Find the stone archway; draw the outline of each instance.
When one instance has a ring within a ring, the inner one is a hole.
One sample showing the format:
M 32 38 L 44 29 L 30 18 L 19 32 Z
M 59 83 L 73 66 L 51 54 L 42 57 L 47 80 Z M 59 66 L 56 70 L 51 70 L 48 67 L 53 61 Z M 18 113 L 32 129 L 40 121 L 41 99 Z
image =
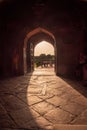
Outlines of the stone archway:
M 54 35 L 52 33 L 45 29 L 40 27 L 37 28 L 33 30 L 27 34 L 24 40 L 23 54 L 24 66 L 24 74 L 25 74 L 32 71 L 33 69 L 31 55 L 31 50 L 32 52 L 32 56 L 34 53 L 34 48 L 38 41 L 39 42 L 42 40 L 50 41 L 51 44 L 53 44 L 55 52 L 55 72 L 56 70 L 56 62 L 57 64 L 56 59 L 57 59 L 56 56 L 57 58 L 56 53 L 56 41 Z M 32 43 L 33 40 L 34 43 Z M 32 49 L 31 47 L 32 44 Z

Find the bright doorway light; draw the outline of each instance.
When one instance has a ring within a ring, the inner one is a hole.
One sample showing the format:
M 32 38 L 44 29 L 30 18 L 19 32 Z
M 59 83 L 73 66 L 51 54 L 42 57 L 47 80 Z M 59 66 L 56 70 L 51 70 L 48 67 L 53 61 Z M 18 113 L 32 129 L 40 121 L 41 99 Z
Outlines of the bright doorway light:
M 34 68 L 39 68 L 37 67 L 42 68 L 46 68 L 44 69 L 49 68 L 54 68 L 55 64 L 55 59 L 54 50 L 54 46 L 50 43 L 45 41 L 41 41 L 43 42 L 38 43 L 35 48 L 34 51 Z
M 39 56 L 40 54 L 44 54 L 48 55 L 49 54 L 54 55 L 54 48 L 51 44 L 51 43 L 45 41 L 41 41 L 43 42 L 38 43 L 35 48 L 34 51 L 34 56 Z

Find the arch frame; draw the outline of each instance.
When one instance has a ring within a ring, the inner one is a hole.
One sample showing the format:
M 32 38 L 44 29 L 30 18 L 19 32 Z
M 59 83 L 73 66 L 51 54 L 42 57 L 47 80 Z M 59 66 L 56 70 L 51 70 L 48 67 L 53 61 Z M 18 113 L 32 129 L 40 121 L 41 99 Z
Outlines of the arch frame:
M 53 34 L 47 30 L 43 28 L 39 27 L 31 31 L 25 36 L 23 50 L 23 59 L 24 65 L 23 63 L 24 67 L 24 73 L 25 75 L 28 71 L 27 62 L 27 45 L 30 38 L 35 35 L 39 33 L 44 33 L 51 37 L 53 39 L 54 43 L 54 47 L 55 53 L 54 51 L 55 55 L 55 70 L 56 72 L 56 67 L 57 59 L 56 61 L 57 57 L 56 59 L 57 55 L 56 44 L 56 40 Z M 33 47 L 33 49 L 34 49 L 34 48 Z

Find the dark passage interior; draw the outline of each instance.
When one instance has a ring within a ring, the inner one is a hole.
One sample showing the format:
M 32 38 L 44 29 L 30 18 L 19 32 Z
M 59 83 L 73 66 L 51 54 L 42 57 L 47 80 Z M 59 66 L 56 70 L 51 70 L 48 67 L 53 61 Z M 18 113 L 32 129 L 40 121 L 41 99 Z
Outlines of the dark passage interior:
M 24 0 L 0 0 L 0 130 L 58 130 L 68 128 L 76 130 L 87 130 L 87 0 Z M 50 43 L 54 48 L 54 58 L 53 62 L 54 66 L 48 67 L 47 61 L 43 61 L 41 64 L 42 67 L 34 69 L 34 50 L 36 45 L 42 41 L 46 41 Z
M 29 52 L 31 43 L 33 43 L 33 47 L 39 42 L 43 40 L 45 40 L 51 43 L 55 46 L 55 57 L 56 55 L 55 65 L 56 75 L 68 76 L 69 77 L 75 76 L 75 72 L 78 70 L 80 62 L 80 55 L 83 54 L 82 58 L 83 60 L 85 56 L 85 61 L 82 63 L 86 63 L 87 57 L 87 35 L 86 37 L 87 31 L 86 32 L 87 26 L 87 19 L 86 21 L 87 13 L 87 2 L 84 0 L 78 0 L 69 2 L 68 0 L 66 1 L 57 2 L 46 0 L 25 1 L 9 0 L 2 0 L 0 3 L 0 20 L 1 18 L 0 27 L 0 77 L 9 77 L 19 75 L 21 75 L 32 70 L 30 56 L 31 52 L 30 51 Z M 27 57 L 29 57 L 28 60 L 30 61 L 27 61 Z M 82 68 L 81 66 L 80 70 L 80 72 Z

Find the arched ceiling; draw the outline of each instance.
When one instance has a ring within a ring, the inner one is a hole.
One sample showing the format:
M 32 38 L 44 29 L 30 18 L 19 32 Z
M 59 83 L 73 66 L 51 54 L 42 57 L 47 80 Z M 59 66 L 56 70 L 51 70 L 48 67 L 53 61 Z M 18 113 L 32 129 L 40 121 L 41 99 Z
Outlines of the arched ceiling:
M 10 10 L 14 12 L 15 11 L 19 11 L 21 9 L 22 11 L 30 9 L 30 8 L 34 10 L 33 11 L 37 12 L 36 11 L 36 10 L 44 8 L 42 9 L 45 9 L 48 7 L 51 7 L 58 10 L 59 9 L 60 11 L 61 7 L 63 9 L 71 9 L 69 8 L 78 4 L 80 6 L 85 6 L 83 5 L 87 4 L 87 0 L 0 0 L 0 6 L 1 10 L 3 7 L 3 11 L 6 10 Z
M 38 33 L 32 36 L 28 41 L 29 43 L 33 43 L 34 47 L 35 46 L 40 42 L 43 41 L 43 40 L 48 42 L 52 44 L 54 46 L 55 43 L 53 38 L 49 35 L 45 33 L 41 32 L 42 33 Z
M 79 22 L 81 18 L 82 19 L 84 18 L 85 20 L 83 21 L 86 21 L 87 12 L 87 0 L 0 0 L 0 27 L 1 33 L 6 31 L 3 27 L 8 27 L 9 29 L 9 25 L 12 25 L 12 28 L 19 27 L 24 29 L 27 25 L 30 29 L 32 23 L 32 28 L 41 27 L 46 28 L 44 27 L 50 28 L 51 31 L 53 29 L 57 31 L 58 31 L 56 26 L 52 26 L 54 25 L 58 25 L 58 27 L 61 27 L 61 25 L 64 29 L 63 25 L 65 26 L 70 24 L 71 26 L 70 19 L 71 21 L 71 22 L 76 20 L 76 22 Z M 51 27 L 52 27 L 54 28 L 51 29 Z
M 43 28 L 37 27 L 39 28 L 37 28 L 33 30 L 27 34 L 24 40 L 24 48 L 28 47 L 27 46 L 28 41 L 29 42 L 33 42 L 35 46 L 38 42 L 39 42 L 43 40 L 45 40 L 52 43 L 54 46 L 55 41 L 56 43 L 54 35 L 50 32 L 48 31 Z M 38 39 L 38 40 L 37 41 L 37 39 Z
M 87 4 L 87 0 L 0 0 L 0 8 L 2 6 L 4 9 L 5 10 L 7 5 L 8 8 L 7 9 L 10 7 L 11 10 L 14 10 L 18 8 L 21 9 L 27 9 L 27 7 L 34 8 L 40 8 L 41 6 L 41 8 L 45 6 L 45 7 L 48 6 L 57 7 L 57 9 L 60 8 L 58 9 L 63 8 L 66 6 L 66 8 L 70 7 L 75 4 L 78 3 L 76 4 L 83 4 L 81 5 L 82 7 L 84 3 L 85 4 Z
M 51 13 L 56 14 L 55 11 L 59 12 L 61 10 L 65 10 L 63 11 L 67 10 L 67 11 L 72 13 L 74 10 L 79 12 L 80 9 L 80 14 L 82 10 L 82 12 L 86 11 L 87 7 L 87 6 L 84 5 L 87 5 L 87 0 L 0 0 L 0 14 L 4 16 L 1 16 L 1 19 L 5 19 L 3 21 L 7 20 L 8 19 L 18 19 L 22 17 L 23 19 L 27 14 L 27 16 L 29 15 L 33 16 L 33 15 L 37 17 L 42 16 L 44 13 L 44 17 L 47 13 L 50 14 L 48 13 L 53 14 Z

